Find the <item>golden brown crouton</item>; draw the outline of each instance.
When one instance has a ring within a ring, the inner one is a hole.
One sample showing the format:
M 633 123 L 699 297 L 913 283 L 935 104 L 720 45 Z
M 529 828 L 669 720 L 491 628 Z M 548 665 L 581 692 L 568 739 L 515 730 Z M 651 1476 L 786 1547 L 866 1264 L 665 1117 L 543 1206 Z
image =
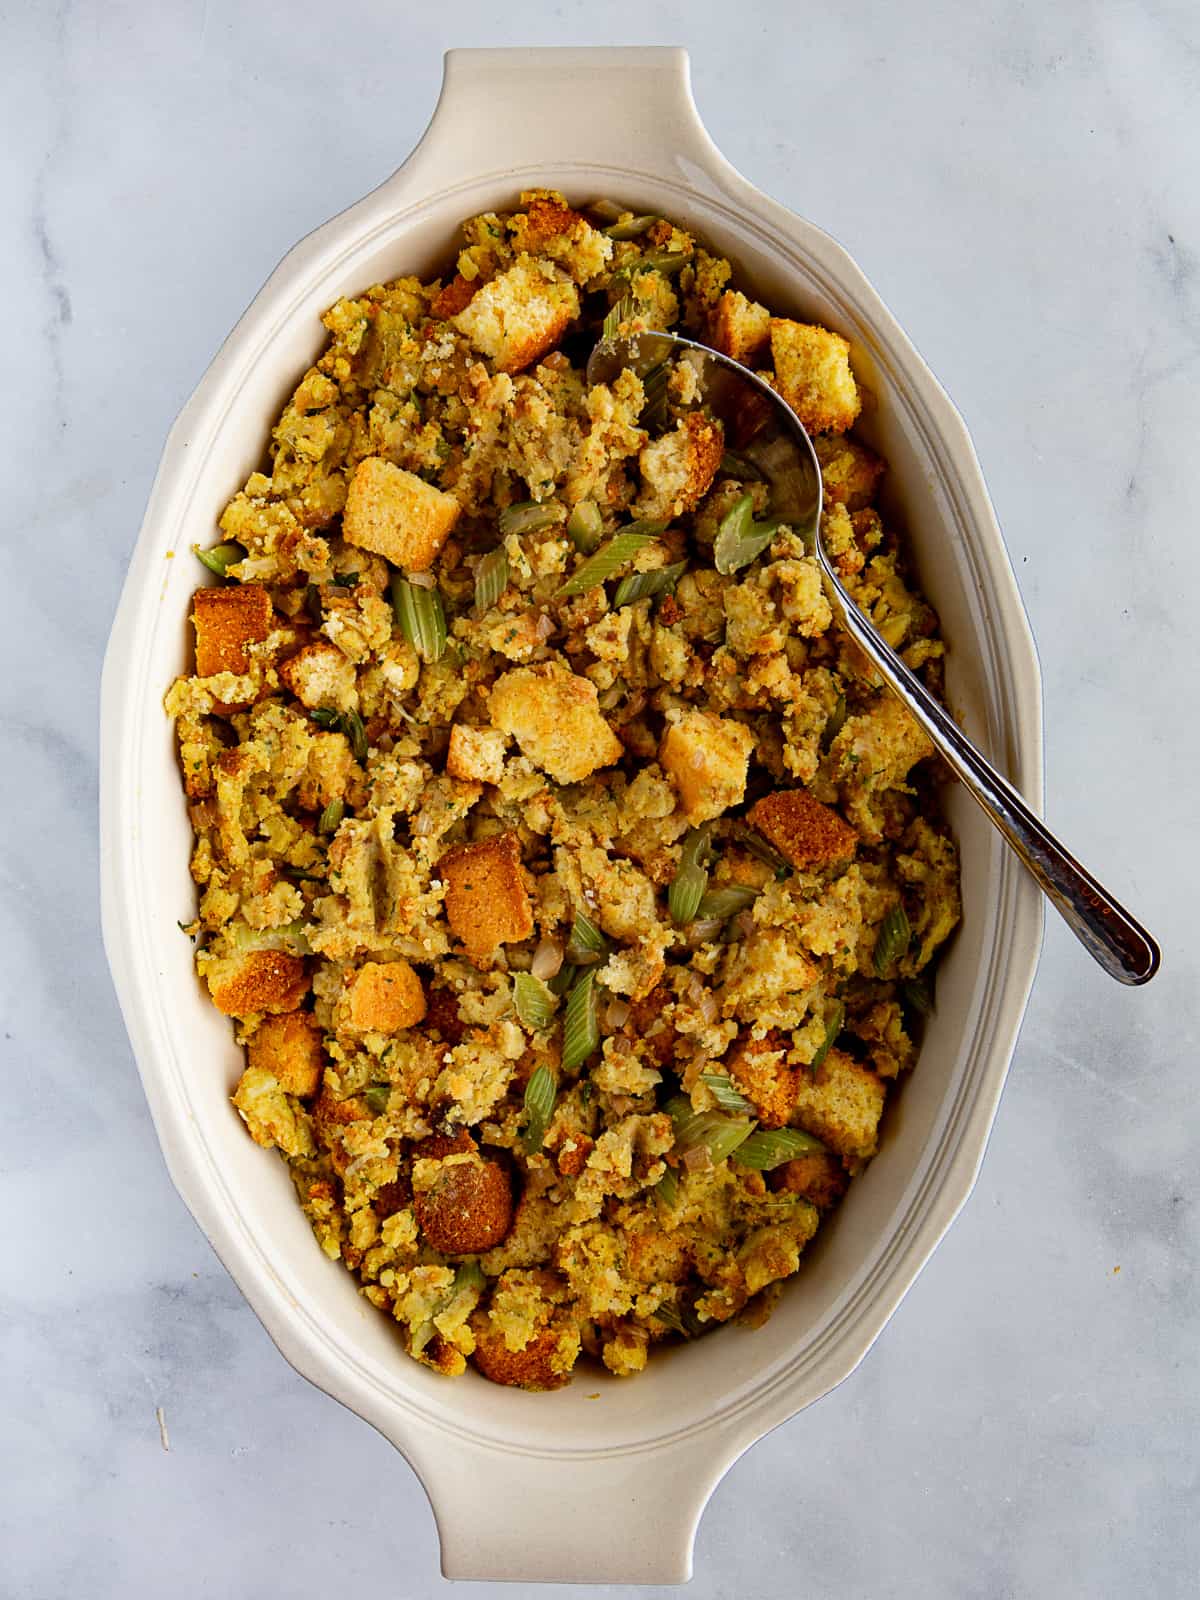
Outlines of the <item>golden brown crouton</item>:
M 285 1014 L 266 1017 L 248 1043 L 248 1057 L 250 1065 L 271 1073 L 286 1092 L 304 1098 L 315 1096 L 320 1084 L 324 1061 L 321 1031 L 310 1013 L 301 1010 Z
M 775 791 L 762 798 L 747 812 L 748 821 L 797 869 L 806 869 L 848 860 L 855 854 L 858 839 L 855 831 L 831 808 L 818 801 L 803 789 Z
M 797 1070 L 787 1066 L 787 1042 L 781 1034 L 773 1030 L 760 1040 L 745 1034 L 735 1045 L 726 1059 L 728 1070 L 738 1089 L 753 1102 L 759 1120 L 764 1128 L 778 1128 L 786 1125 L 791 1118 L 795 1101 Z
M 886 1093 L 882 1080 L 870 1069 L 862 1066 L 841 1050 L 833 1048 L 813 1078 L 807 1071 L 797 1072 L 795 1108 L 792 1120 L 838 1154 L 852 1171 L 873 1155 L 877 1146 L 877 1131 Z
M 770 322 L 771 343 L 777 388 L 809 433 L 844 433 L 858 417 L 862 404 L 849 361 L 849 343 L 840 335 L 820 327 L 773 317 Z
M 507 734 L 500 729 L 472 727 L 464 724 L 455 723 L 451 728 L 445 769 L 451 776 L 470 781 L 499 784 L 503 776 Z
M 634 508 L 637 516 L 662 521 L 669 521 L 694 509 L 708 489 L 720 465 L 724 448 L 722 426 L 695 411 L 678 421 L 675 429 L 643 447 L 637 459 L 643 487 Z
M 489 964 L 499 944 L 526 940 L 533 931 L 533 911 L 521 865 L 520 847 L 516 834 L 511 832 L 454 848 L 440 859 L 437 870 L 445 883 L 445 908 L 452 931 L 462 941 L 469 959 L 477 966 Z
M 448 320 L 466 308 L 481 285 L 479 279 L 469 280 L 460 273 L 456 273 L 453 279 L 440 290 L 434 298 L 430 307 L 431 313 L 435 318 Z
M 482 1375 L 494 1383 L 534 1391 L 554 1390 L 563 1386 L 570 1380 L 570 1366 L 563 1364 L 571 1344 L 571 1336 L 553 1324 L 536 1333 L 522 1349 L 515 1351 L 509 1349 L 501 1332 L 497 1330 L 488 1317 L 477 1313 L 471 1324 L 477 1344 L 472 1359 Z M 574 1335 L 574 1346 L 578 1350 L 578 1336 Z
M 277 1014 L 297 1010 L 310 986 L 302 958 L 274 950 L 253 950 L 224 958 L 209 965 L 206 976 L 214 1004 L 226 1015 L 241 1017 L 259 1013 Z
M 549 257 L 567 269 L 578 283 L 583 283 L 603 270 L 612 255 L 612 241 L 593 227 L 582 215 L 571 209 L 558 196 L 540 195 L 531 200 L 526 210 L 512 219 L 512 244 L 515 252 Z
M 841 504 L 851 513 L 867 508 L 873 498 L 879 480 L 884 470 L 884 461 L 867 447 L 849 435 L 828 434 L 815 436 L 813 443 L 820 465 L 826 505 Z
M 195 661 L 197 676 L 207 677 L 222 673 L 244 674 L 249 666 L 248 645 L 266 639 L 272 624 L 272 604 L 266 589 L 256 583 L 232 587 L 199 589 L 194 595 L 192 617 L 196 635 Z
M 343 520 L 343 537 L 347 543 L 381 556 L 404 571 L 423 572 L 429 569 L 453 528 L 461 511 L 457 500 L 412 473 L 402 470 L 380 456 L 370 456 L 359 462 L 349 486 Z
M 771 1174 L 772 1186 L 778 1191 L 800 1195 L 821 1210 L 829 1209 L 842 1197 L 847 1186 L 846 1172 L 836 1157 L 828 1152 L 814 1151 L 785 1163 Z
M 350 1027 L 365 1032 L 392 1033 L 419 1023 L 426 1016 L 426 1002 L 420 978 L 407 961 L 400 959 L 386 963 L 366 962 L 357 972 L 350 991 L 349 1012 Z
M 715 818 L 743 799 L 750 755 L 755 743 L 752 731 L 742 723 L 694 709 L 668 728 L 659 750 L 659 761 L 676 785 L 684 815 L 692 825 Z
M 414 1160 L 436 1160 L 443 1163 L 431 1186 L 414 1196 L 414 1216 L 428 1245 L 446 1255 L 477 1254 L 495 1247 L 506 1237 L 512 1225 L 513 1205 L 511 1182 L 506 1168 L 495 1160 L 478 1157 L 474 1140 L 464 1132 L 455 1142 L 435 1136 L 414 1146 Z M 458 1156 L 456 1160 L 445 1161 L 445 1156 Z
M 512 266 L 479 289 L 469 304 L 450 320 L 478 352 L 489 358 L 497 371 L 512 374 L 522 371 L 555 345 L 580 310 L 579 294 L 570 278 L 551 265 L 522 254 Z
M 337 646 L 323 640 L 319 640 L 307 645 L 280 665 L 279 676 L 285 685 L 306 708 L 329 707 L 342 712 L 357 708 L 356 676 L 354 666 Z
M 589 680 L 577 675 L 557 661 L 536 666 L 516 668 L 499 677 L 491 690 L 490 709 L 494 724 L 515 738 L 524 754 L 559 784 L 578 783 L 595 771 L 618 761 L 624 749 L 599 710 L 597 688 Z
M 719 299 L 710 319 L 710 339 L 717 350 L 744 364 L 751 364 L 766 348 L 770 341 L 770 313 L 767 308 L 736 291 L 726 290 Z

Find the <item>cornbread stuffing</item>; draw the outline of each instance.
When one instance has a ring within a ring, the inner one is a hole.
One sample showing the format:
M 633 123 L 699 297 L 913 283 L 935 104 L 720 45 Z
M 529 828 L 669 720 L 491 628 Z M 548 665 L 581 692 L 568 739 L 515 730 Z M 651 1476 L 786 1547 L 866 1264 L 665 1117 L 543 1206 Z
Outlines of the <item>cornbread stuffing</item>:
M 915 1064 L 934 960 L 960 917 L 957 851 L 938 815 L 930 746 L 834 622 L 802 531 L 770 522 L 770 488 L 701 407 L 687 368 L 588 387 L 583 367 L 601 330 L 678 327 L 762 371 L 813 435 L 826 487 L 823 536 L 856 602 L 907 663 L 939 691 L 943 651 L 934 614 L 913 586 L 898 528 L 875 502 L 885 463 L 850 432 L 862 403 L 844 337 L 780 316 L 732 285 L 732 268 L 671 222 L 531 191 L 511 212 L 472 217 L 445 280 L 401 278 L 340 301 L 323 318 L 329 342 L 276 421 L 268 459 L 223 511 L 220 543 L 197 552 L 217 581 L 194 596 L 195 669 L 168 692 L 195 841 L 197 971 L 248 1055 L 232 1102 L 254 1141 L 282 1153 L 322 1250 L 350 1269 L 416 1360 L 452 1376 L 471 1364 L 491 1382 L 545 1390 L 564 1385 L 585 1353 L 621 1376 L 639 1372 L 656 1344 L 692 1340 L 740 1315 L 754 1322 L 877 1145 L 888 1084 Z M 737 560 L 716 560 L 723 529 L 766 528 Z

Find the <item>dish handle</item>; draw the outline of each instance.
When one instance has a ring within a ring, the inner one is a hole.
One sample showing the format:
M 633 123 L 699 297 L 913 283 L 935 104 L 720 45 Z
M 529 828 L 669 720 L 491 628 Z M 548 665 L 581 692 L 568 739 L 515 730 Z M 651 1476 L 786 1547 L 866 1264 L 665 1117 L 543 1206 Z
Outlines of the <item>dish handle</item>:
M 664 164 L 696 178 L 698 168 L 723 169 L 726 165 L 704 128 L 692 97 L 688 51 L 676 47 L 454 49 L 445 53 L 442 91 L 430 123 L 414 152 L 395 176 L 406 183 L 419 176 L 421 189 L 430 192 L 501 171 L 530 174 L 579 162 L 596 171 L 598 150 L 617 181 L 622 172 L 663 171 Z
M 691 1579 L 694 1536 L 708 1499 L 731 1462 L 711 1433 L 677 1444 L 567 1458 L 443 1436 L 426 1439 L 424 1448 L 408 1433 L 403 1446 L 430 1499 L 439 1532 L 442 1574 L 448 1579 L 607 1584 L 674 1584 Z

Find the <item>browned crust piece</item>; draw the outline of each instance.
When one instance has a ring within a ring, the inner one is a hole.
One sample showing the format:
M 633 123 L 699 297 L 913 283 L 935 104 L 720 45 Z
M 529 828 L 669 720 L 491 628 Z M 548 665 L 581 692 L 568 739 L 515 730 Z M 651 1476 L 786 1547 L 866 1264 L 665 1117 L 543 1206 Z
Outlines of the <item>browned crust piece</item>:
M 431 313 L 436 319 L 447 320 L 465 309 L 481 285 L 482 279 L 468 280 L 461 273 L 457 273 L 437 294 L 430 305 Z
M 833 864 L 853 858 L 857 845 L 857 833 L 835 811 L 801 789 L 776 791 L 762 798 L 749 811 L 747 820 L 796 868 L 803 869 Z
M 534 926 L 532 906 L 522 870 L 520 848 L 515 832 L 508 833 L 454 848 L 441 858 L 437 868 L 446 885 L 445 900 L 446 914 L 453 932 L 462 942 L 469 959 L 477 966 L 489 963 L 499 945 L 529 938 Z
M 752 1101 L 762 1126 L 768 1129 L 781 1128 L 789 1122 L 795 1102 L 798 1070 L 786 1066 L 787 1040 L 778 1032 L 772 1029 L 763 1039 L 756 1039 L 746 1034 L 736 1042 L 726 1059 L 728 1070 L 736 1086 Z
M 554 1361 L 563 1332 L 552 1324 L 534 1335 L 522 1350 L 512 1351 L 507 1347 L 503 1335 L 492 1326 L 487 1316 L 478 1314 L 471 1324 L 476 1338 L 476 1348 L 472 1359 L 480 1372 L 493 1383 L 537 1391 L 559 1389 L 570 1381 L 570 1373 L 555 1370 Z
M 249 1066 L 270 1072 L 286 1092 L 305 1098 L 315 1095 L 320 1085 L 324 1062 L 323 1035 L 311 1014 L 302 1010 L 266 1017 L 247 1045 Z
M 276 1014 L 297 1010 L 310 986 L 302 959 L 279 951 L 253 951 L 247 953 L 233 974 L 224 980 L 209 984 L 214 1005 L 226 1015 L 240 1017 L 262 1012 Z
M 445 1255 L 479 1254 L 496 1246 L 507 1236 L 513 1221 L 512 1185 L 507 1170 L 499 1163 L 485 1157 L 479 1161 L 458 1161 L 443 1167 L 432 1187 L 414 1198 L 414 1214 L 428 1245 Z M 435 1135 L 414 1147 L 414 1159 L 445 1159 L 446 1155 L 475 1153 L 477 1146 L 465 1131 L 454 1140 Z
M 692 511 L 711 485 L 720 466 L 724 451 L 724 434 L 721 426 L 698 412 L 692 412 L 685 418 L 692 449 L 691 465 L 685 494 L 687 511 Z
M 269 593 L 261 585 L 245 584 L 234 587 L 204 588 L 194 593 L 192 618 L 196 634 L 195 659 L 197 677 L 209 677 L 221 673 L 244 674 L 250 666 L 248 645 L 264 640 L 270 632 L 273 613 Z

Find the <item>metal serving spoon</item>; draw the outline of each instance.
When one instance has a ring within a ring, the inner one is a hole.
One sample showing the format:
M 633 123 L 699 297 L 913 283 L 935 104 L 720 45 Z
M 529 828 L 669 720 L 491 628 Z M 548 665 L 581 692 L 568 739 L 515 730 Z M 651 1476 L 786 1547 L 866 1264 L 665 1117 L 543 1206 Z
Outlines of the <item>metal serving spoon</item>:
M 821 542 L 822 477 L 813 445 L 792 409 L 765 381 L 744 366 L 696 342 L 660 332 L 639 332 L 626 338 L 602 339 L 591 354 L 587 370 L 588 384 L 611 383 L 626 366 L 643 376 L 669 358 L 678 357 L 695 368 L 699 396 L 724 426 L 726 446 L 749 460 L 772 486 L 771 514 L 795 528 L 811 545 L 824 573 L 827 594 L 835 616 L 930 739 L 940 754 L 992 821 L 1088 952 L 1114 979 L 1131 986 L 1146 983 L 1158 969 L 1161 952 L 1152 938 L 1049 832 L 1016 791 L 976 749 L 946 711 L 864 617 L 841 582 Z

